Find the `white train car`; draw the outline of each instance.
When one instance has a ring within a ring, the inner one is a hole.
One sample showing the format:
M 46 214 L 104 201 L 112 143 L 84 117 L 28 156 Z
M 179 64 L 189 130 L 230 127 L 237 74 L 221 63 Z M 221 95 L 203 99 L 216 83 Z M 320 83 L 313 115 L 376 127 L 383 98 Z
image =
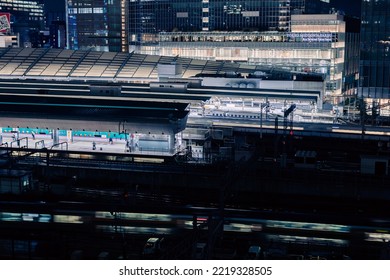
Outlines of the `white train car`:
M 217 110 L 213 110 L 205 114 L 208 116 L 211 116 L 217 118 L 227 118 L 246 119 L 260 119 L 260 114 L 259 112 L 255 112 L 235 111 L 231 111 Z

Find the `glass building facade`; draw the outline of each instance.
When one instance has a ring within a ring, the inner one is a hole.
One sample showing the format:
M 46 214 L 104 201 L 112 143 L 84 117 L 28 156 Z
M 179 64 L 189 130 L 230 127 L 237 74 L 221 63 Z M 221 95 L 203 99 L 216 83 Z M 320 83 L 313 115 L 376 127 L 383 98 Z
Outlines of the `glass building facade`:
M 66 0 L 67 37 L 67 47 L 74 50 L 85 50 L 108 51 L 119 52 L 117 51 L 128 52 L 128 0 Z
M 232 1 L 220 0 L 66 0 L 67 35 L 68 49 L 90 49 L 106 51 L 133 51 L 152 54 L 156 52 L 158 41 L 158 33 L 163 32 L 187 32 L 210 31 L 241 31 L 245 32 L 262 31 L 289 31 L 291 15 L 309 13 L 327 13 L 329 9 L 329 0 L 236 0 Z
M 390 0 L 362 0 L 362 7 L 361 30 L 361 51 L 360 74 L 360 95 L 365 98 L 378 100 L 375 102 L 389 103 L 390 95 Z M 368 103 L 372 103 L 370 99 Z
M 44 5 L 42 0 L 36 0 L 32 1 L 26 0 L 0 0 L 0 13 L 10 13 L 11 17 L 11 33 L 15 34 L 19 34 L 19 42 L 21 46 L 29 46 L 38 47 L 38 42 L 37 40 L 39 32 L 44 29 L 45 20 L 44 13 Z
M 151 0 L 130 0 L 129 12 L 130 22 L 129 32 L 130 32 L 130 50 L 152 53 L 155 51 L 155 45 L 158 40 L 158 32 L 187 32 L 210 31 L 241 31 L 245 32 L 252 31 L 288 31 L 290 28 L 290 22 L 291 14 L 314 13 L 320 13 L 325 10 L 329 11 L 329 0 L 241 0 L 230 1 L 222 0 Z
M 343 16 L 335 14 L 327 14 L 325 15 L 291 15 L 291 30 L 287 32 L 223 32 L 219 31 L 207 32 L 160 32 L 159 49 L 161 55 L 195 58 L 209 60 L 243 62 L 253 65 L 260 65 L 283 70 L 322 74 L 326 77 L 326 99 L 333 104 L 338 104 L 342 102 L 345 96 L 356 94 L 359 65 L 359 27 L 347 27 L 349 22 Z

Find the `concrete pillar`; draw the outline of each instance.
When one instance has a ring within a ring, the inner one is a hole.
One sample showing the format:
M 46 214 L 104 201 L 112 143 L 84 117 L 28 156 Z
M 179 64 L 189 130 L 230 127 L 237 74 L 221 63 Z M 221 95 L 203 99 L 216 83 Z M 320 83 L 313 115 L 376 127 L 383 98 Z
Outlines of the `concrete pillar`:
M 19 139 L 19 127 L 15 127 L 14 129 L 13 127 L 13 131 L 16 133 L 14 133 L 16 140 Z
M 59 143 L 59 129 L 53 129 L 52 133 L 53 141 L 53 145 L 55 145 Z
M 71 130 L 67 130 L 67 141 L 71 143 L 73 142 L 73 131 Z

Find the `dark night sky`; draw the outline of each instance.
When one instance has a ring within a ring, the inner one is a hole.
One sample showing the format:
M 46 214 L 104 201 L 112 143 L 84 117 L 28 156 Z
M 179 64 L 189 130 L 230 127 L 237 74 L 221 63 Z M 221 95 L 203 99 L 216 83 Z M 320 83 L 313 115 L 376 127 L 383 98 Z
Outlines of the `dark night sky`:
M 361 0 L 331 0 L 331 6 L 342 10 L 347 14 L 351 15 L 360 16 L 360 10 Z M 44 0 L 46 7 L 48 11 L 56 11 L 56 12 L 65 10 L 65 0 Z
M 344 11 L 347 15 L 351 15 L 360 17 L 361 5 L 361 1 L 363 0 L 330 0 L 331 6 Z
M 49 11 L 54 12 L 65 11 L 65 1 L 67 0 L 44 0 L 46 10 Z

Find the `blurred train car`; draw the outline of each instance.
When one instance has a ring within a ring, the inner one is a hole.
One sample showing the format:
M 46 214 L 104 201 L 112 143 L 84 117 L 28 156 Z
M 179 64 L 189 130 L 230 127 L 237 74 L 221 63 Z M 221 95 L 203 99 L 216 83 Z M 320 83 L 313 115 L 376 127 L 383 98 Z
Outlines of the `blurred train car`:
M 171 92 L 186 92 L 187 90 L 188 83 L 182 83 L 158 82 L 151 82 L 149 85 L 150 90 L 152 91 Z

